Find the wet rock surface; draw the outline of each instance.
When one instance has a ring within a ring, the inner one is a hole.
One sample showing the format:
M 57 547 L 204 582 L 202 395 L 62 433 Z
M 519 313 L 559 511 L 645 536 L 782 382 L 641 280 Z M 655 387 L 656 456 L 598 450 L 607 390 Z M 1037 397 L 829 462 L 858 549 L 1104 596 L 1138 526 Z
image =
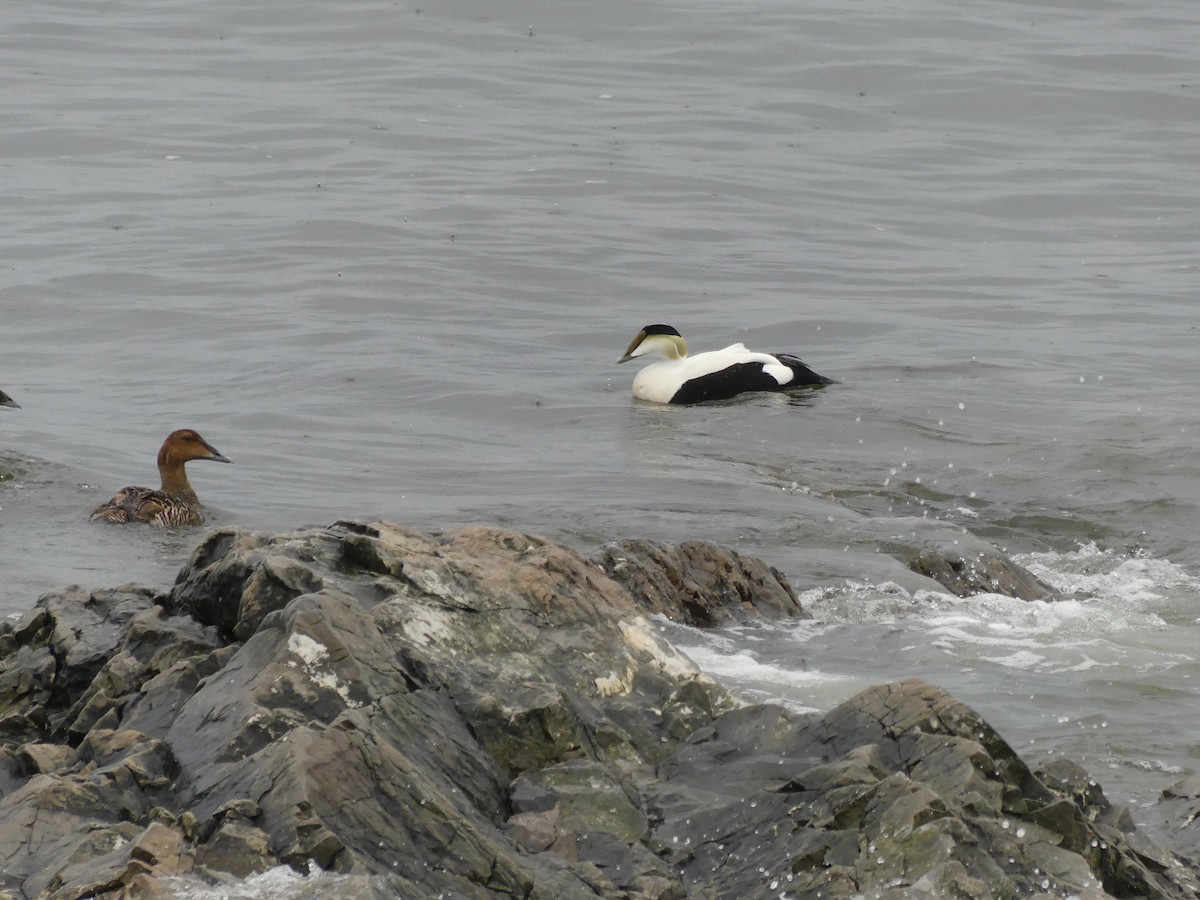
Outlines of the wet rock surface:
M 710 627 L 735 618 L 789 617 L 812 618 L 802 608 L 793 590 L 781 573 L 756 558 L 742 556 L 732 550 L 705 541 L 689 541 L 675 545 L 641 539 L 630 539 L 610 544 L 604 548 L 597 562 L 605 572 L 637 598 L 643 608 L 695 627 Z
M 1164 790 L 1159 803 L 1150 816 L 1153 821 L 1151 832 L 1164 845 L 1177 853 L 1196 869 L 1200 870 L 1200 775 L 1192 775 L 1175 783 Z
M 876 548 L 893 556 L 905 564 L 912 572 L 930 579 L 952 594 L 963 598 L 982 593 L 995 593 L 1025 600 L 1046 600 L 1057 599 L 1054 590 L 989 542 L 962 528 L 936 521 L 909 517 L 864 520 L 859 527 L 859 538 L 871 541 Z
M 879 897 L 1200 896 L 1187 846 L 1153 845 L 1080 769 L 1064 761 L 1033 770 L 975 713 L 928 683 L 913 681 L 872 688 L 824 715 L 799 716 L 773 705 L 742 706 L 662 639 L 649 611 L 700 624 L 749 615 L 802 616 L 786 580 L 760 562 L 699 542 L 678 547 L 627 541 L 592 561 L 545 539 L 475 525 L 432 536 L 383 522 L 351 522 L 268 536 L 221 528 L 201 543 L 169 594 L 135 586 L 88 593 L 76 588 L 43 597 L 29 614 L 0 626 L 0 897 L 170 896 L 173 876 L 226 882 L 282 865 L 362 879 L 375 896 L 568 898 Z M 1181 785 L 1171 815 L 1190 816 L 1197 792 Z

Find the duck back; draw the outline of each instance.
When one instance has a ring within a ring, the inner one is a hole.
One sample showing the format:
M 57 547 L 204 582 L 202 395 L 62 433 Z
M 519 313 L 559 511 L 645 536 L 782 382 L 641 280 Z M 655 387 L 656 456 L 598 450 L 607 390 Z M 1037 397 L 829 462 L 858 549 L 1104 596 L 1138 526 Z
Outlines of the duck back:
M 693 378 L 685 382 L 672 397 L 670 402 L 674 404 L 690 404 L 708 401 L 728 399 L 745 392 L 762 391 L 778 391 L 781 387 L 778 381 L 770 374 L 765 371 L 762 362 L 736 363 L 721 370 Z
M 95 521 L 102 521 L 121 524 L 140 523 L 165 526 L 198 525 L 203 523 L 204 518 L 198 504 L 193 504 L 182 498 L 166 494 L 159 490 L 135 486 L 131 486 L 121 490 L 106 503 L 99 506 L 93 511 L 90 518 Z

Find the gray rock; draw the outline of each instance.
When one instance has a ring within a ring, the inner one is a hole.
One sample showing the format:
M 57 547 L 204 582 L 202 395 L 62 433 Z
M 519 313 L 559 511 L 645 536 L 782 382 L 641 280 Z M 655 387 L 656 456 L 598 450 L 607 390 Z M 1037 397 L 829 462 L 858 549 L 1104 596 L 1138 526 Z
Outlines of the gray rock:
M 931 579 L 956 596 L 966 597 L 981 593 L 997 593 L 1025 600 L 1052 599 L 1057 595 L 1051 588 L 996 547 L 964 529 L 925 519 L 904 517 L 900 518 L 866 520 L 861 527 L 862 536 L 871 538 L 877 548 L 898 558 L 914 572 Z
M 588 760 L 568 760 L 519 777 L 510 788 L 514 795 L 539 793 L 553 801 L 557 823 L 577 834 L 599 832 L 613 836 L 626 846 L 639 842 L 646 836 L 648 824 L 636 789 L 620 780 L 611 767 Z
M 211 872 L 224 873 L 239 878 L 245 878 L 273 867 L 279 863 L 271 851 L 271 840 L 268 834 L 248 822 L 235 818 L 225 818 L 206 839 L 197 854 L 195 865 Z
M 110 895 L 123 891 L 131 896 L 170 896 L 162 887 L 162 880 L 192 871 L 192 860 L 186 849 L 183 836 L 178 830 L 159 823 L 153 823 L 139 832 L 125 828 L 99 832 L 96 846 L 77 851 L 78 860 L 65 866 L 45 883 L 44 894 L 54 897 L 90 897 Z M 113 848 L 102 853 L 109 842 Z
M 282 864 L 338 872 L 382 897 L 654 898 L 822 896 L 1006 896 L 1095 892 L 1173 898 L 1200 896 L 1170 851 L 1153 844 L 1076 768 L 1059 761 L 1033 772 L 977 714 L 930 685 L 916 681 L 870 689 L 826 715 L 795 716 L 778 706 L 741 706 L 662 639 L 646 613 L 667 611 L 682 620 L 714 622 L 729 614 L 801 615 L 784 580 L 760 563 L 705 545 L 627 545 L 618 583 L 580 555 L 544 539 L 474 525 L 433 537 L 386 523 L 342 522 L 330 527 L 265 536 L 218 529 L 199 546 L 168 597 L 135 586 L 89 594 L 75 589 L 41 598 L 34 612 L 0 630 L 0 890 L 47 897 L 162 895 L 167 876 L 221 881 Z
M 967 597 L 982 593 L 995 593 L 1026 600 L 1048 599 L 1054 596 L 1054 590 L 1011 559 L 977 538 L 959 545 L 914 548 L 910 551 L 896 550 L 913 571 L 936 581 L 956 596 Z
M 299 554 L 276 554 L 276 546 L 286 542 L 265 540 L 256 535 L 244 535 L 231 527 L 213 531 L 195 550 L 189 563 L 180 573 L 172 596 L 176 609 L 202 623 L 217 628 L 223 638 L 242 641 L 252 635 L 263 618 L 271 612 L 282 608 L 295 597 L 318 590 L 322 587 L 320 577 L 307 563 L 315 554 L 320 540 L 312 536 L 313 547 Z
M 977 714 L 930 685 L 916 680 L 867 690 L 823 717 L 794 718 L 772 708 L 731 712 L 692 736 L 666 767 L 666 783 L 647 793 L 667 860 L 692 888 L 714 891 L 717 896 L 775 897 L 781 889 L 799 896 L 848 897 L 878 891 L 881 896 L 952 896 L 1083 895 L 1103 890 L 1115 896 L 1197 897 L 1196 877 L 1128 825 L 1123 828 L 1108 823 L 1129 821 L 1094 793 L 1083 793 L 1050 775 L 1034 774 Z M 777 779 L 764 779 L 766 763 L 775 760 Z
M 1150 815 L 1154 823 L 1150 831 L 1165 847 L 1172 850 L 1188 861 L 1195 869 L 1200 870 L 1200 775 L 1192 775 L 1173 784 L 1163 791 L 1159 804 Z
M 22 744 L 16 751 L 16 762 L 25 774 L 52 773 L 71 768 L 79 761 L 79 756 L 75 749 L 67 745 L 52 743 L 31 743 Z
M 632 539 L 606 545 L 597 561 L 603 570 L 638 599 L 643 608 L 693 626 L 710 627 L 733 618 L 743 618 L 748 614 L 755 616 L 812 618 L 802 608 L 794 592 L 783 575 L 759 560 L 705 541 L 688 541 L 676 546 L 642 539 Z

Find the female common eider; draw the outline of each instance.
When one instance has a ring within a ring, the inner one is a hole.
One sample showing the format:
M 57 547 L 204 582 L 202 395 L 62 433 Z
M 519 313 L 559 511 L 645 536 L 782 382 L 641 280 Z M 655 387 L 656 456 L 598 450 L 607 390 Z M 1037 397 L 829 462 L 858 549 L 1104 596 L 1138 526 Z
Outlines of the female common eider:
M 9 396 L 4 391 L 0 390 L 0 407 L 16 408 L 20 408 L 18 403 Z
M 226 463 L 232 462 L 209 444 L 195 430 L 183 429 L 171 433 L 164 442 L 158 454 L 158 467 L 161 478 L 161 487 L 157 490 L 144 487 L 126 487 L 91 513 L 92 520 L 116 523 L 144 523 L 162 526 L 200 525 L 204 520 L 201 504 L 185 473 L 184 463 L 193 460 L 211 460 Z
M 770 354 L 750 351 L 741 342 L 721 349 L 689 356 L 686 342 L 674 327 L 659 324 L 646 326 L 637 334 L 617 364 L 644 356 L 660 357 L 661 361 L 655 362 L 640 371 L 633 381 L 633 395 L 638 398 L 661 403 L 686 404 L 730 398 L 744 392 L 789 390 L 800 387 L 815 387 L 836 382 L 814 372 L 795 356 L 784 354 Z

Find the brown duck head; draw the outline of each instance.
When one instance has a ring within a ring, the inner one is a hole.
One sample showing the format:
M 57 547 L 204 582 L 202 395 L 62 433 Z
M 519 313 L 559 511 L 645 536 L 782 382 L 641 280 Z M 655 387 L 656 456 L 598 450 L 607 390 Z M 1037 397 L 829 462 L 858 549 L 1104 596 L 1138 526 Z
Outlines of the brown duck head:
M 180 429 L 170 434 L 163 443 L 158 455 L 158 466 L 162 482 L 161 490 L 165 493 L 173 495 L 194 496 L 184 470 L 184 464 L 193 460 L 210 460 L 225 463 L 232 462 L 192 429 Z

